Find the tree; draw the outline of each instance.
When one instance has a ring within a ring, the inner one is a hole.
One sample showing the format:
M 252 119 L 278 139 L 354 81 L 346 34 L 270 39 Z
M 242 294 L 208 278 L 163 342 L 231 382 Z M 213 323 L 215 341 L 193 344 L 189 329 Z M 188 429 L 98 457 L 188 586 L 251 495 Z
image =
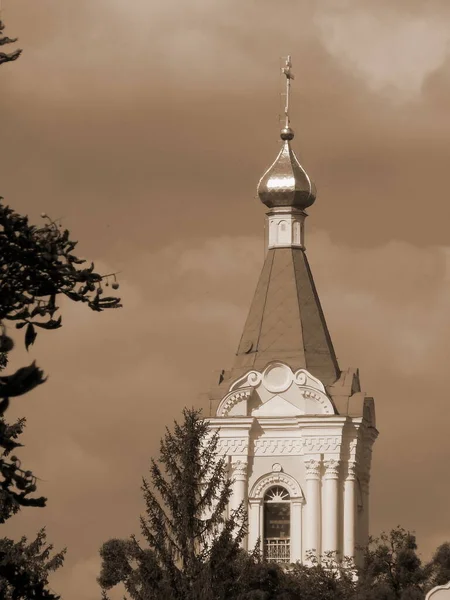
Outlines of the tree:
M 364 564 L 359 574 L 358 591 L 358 597 L 367 600 L 423 600 L 431 569 L 427 565 L 423 566 L 417 552 L 416 536 L 398 526 L 388 534 L 383 532 L 378 538 L 370 538 L 369 544 L 364 553 Z
M 450 543 L 446 542 L 439 546 L 427 566 L 429 571 L 429 576 L 428 589 L 432 589 L 433 587 L 447 584 L 450 580 Z
M 268 562 L 264 560 L 257 547 L 250 556 L 242 557 L 235 566 L 235 580 L 236 580 L 234 600 L 303 600 L 303 597 L 299 595 L 296 577 L 293 573 L 292 568 L 287 570 L 278 564 Z
M 307 557 L 306 564 L 297 563 L 291 569 L 287 587 L 295 597 L 304 600 L 350 600 L 355 596 L 357 571 L 352 560 L 346 557 L 339 561 L 336 553 L 328 552 L 319 558 L 314 553 L 310 552 Z
M 58 329 L 62 324 L 61 316 L 55 317 L 59 309 L 56 302 L 59 297 L 65 296 L 71 300 L 85 303 L 94 311 L 120 307 L 120 299 L 113 297 L 104 297 L 101 283 L 106 277 L 106 286 L 111 275 L 102 276 L 95 272 L 93 263 L 87 268 L 80 267 L 85 261 L 72 254 L 77 242 L 71 241 L 69 231 L 61 229 L 56 223 L 44 215 L 46 222 L 43 227 L 38 228 L 30 225 L 27 217 L 21 216 L 5 205 L 0 197 L 0 372 L 7 367 L 9 353 L 14 349 L 14 341 L 8 333 L 7 325 L 14 324 L 16 329 L 25 329 L 25 345 L 27 349 L 35 342 L 38 328 L 49 330 Z M 33 496 L 37 489 L 36 478 L 31 471 L 23 469 L 19 459 L 11 453 L 23 445 L 18 441 L 26 424 L 23 418 L 12 424 L 6 423 L 5 414 L 11 399 L 21 397 L 46 381 L 41 369 L 34 362 L 8 375 L 0 376 L 0 524 L 4 522 L 24 506 L 44 507 L 47 498 Z M 5 595 L 0 597 L 23 598 L 57 598 L 46 590 L 48 572 L 62 564 L 64 551 L 49 559 L 51 546 L 42 551 L 46 535 L 41 531 L 34 542 L 25 548 L 25 538 L 17 544 L 6 538 L 0 539 L 0 589 Z M 29 557 L 27 561 L 20 559 L 20 555 Z M 113 288 L 119 287 L 115 281 Z
M 0 52 L 0 64 L 8 62 L 14 61 L 19 58 L 22 52 L 21 48 L 9 53 Z M 7 37 L 3 35 L 4 27 L 5 29 L 4 23 L 0 20 L 0 46 L 17 42 L 17 38 L 13 39 Z
M 142 487 L 146 508 L 146 516 L 140 518 L 141 531 L 148 547 L 143 547 L 134 536 L 127 540 L 110 539 L 101 548 L 102 567 L 99 582 L 105 592 L 121 582 L 133 600 L 150 600 L 163 598 L 169 600 L 218 600 L 236 597 L 236 568 L 246 559 L 239 548 L 246 531 L 246 515 L 242 505 L 227 518 L 224 514 L 232 492 L 232 481 L 228 478 L 226 460 L 217 455 L 218 433 L 210 435 L 206 422 L 200 418 L 200 411 L 184 409 L 183 413 L 184 421 L 181 425 L 175 422 L 173 432 L 167 431 L 160 445 L 160 457 L 158 461 L 152 459 L 150 471 L 151 484 L 144 477 Z
M 33 598 L 38 598 L 44 600 L 56 600 L 60 597 L 48 590 L 48 575 L 63 564 L 65 550 L 51 557 L 52 545 L 47 545 L 45 529 L 41 529 L 34 540 L 28 544 L 25 536 L 17 543 L 7 538 L 0 539 L 0 597 L 4 600 L 29 600 Z
M 59 308 L 56 304 L 57 298 L 63 295 L 74 301 L 85 303 L 94 311 L 120 307 L 120 299 L 113 297 L 104 297 L 101 283 L 104 277 L 95 272 L 93 263 L 87 268 L 79 268 L 85 261 L 72 254 L 77 242 L 71 241 L 69 231 L 62 229 L 44 214 L 46 224 L 39 228 L 30 225 L 27 218 L 16 213 L 2 202 L 0 198 L 0 364 L 0 370 L 6 368 L 9 354 L 14 346 L 13 340 L 7 333 L 6 323 L 13 322 L 16 329 L 25 329 L 25 345 L 27 349 L 34 343 L 37 336 L 37 329 L 56 330 L 62 325 L 61 316 L 55 317 Z M 0 472 L 2 479 L 0 483 L 0 523 L 4 522 L 22 506 L 45 506 L 45 499 L 28 497 L 36 490 L 36 481 L 31 472 L 21 469 L 18 459 L 5 460 L 10 453 L 21 445 L 17 440 L 26 424 L 24 418 L 11 425 L 5 423 L 4 416 L 11 399 L 25 394 L 46 381 L 42 371 L 33 363 L 9 375 L 0 377 Z

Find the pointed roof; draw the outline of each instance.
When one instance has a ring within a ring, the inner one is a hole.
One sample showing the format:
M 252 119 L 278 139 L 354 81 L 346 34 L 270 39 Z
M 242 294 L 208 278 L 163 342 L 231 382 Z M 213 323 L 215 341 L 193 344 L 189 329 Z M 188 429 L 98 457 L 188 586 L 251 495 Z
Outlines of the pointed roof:
M 234 380 L 252 369 L 262 370 L 270 361 L 279 360 L 286 363 L 294 370 L 304 368 L 326 385 L 331 385 L 340 377 L 340 371 L 306 255 L 302 248 L 275 248 L 268 251 L 247 319 L 230 376 Z

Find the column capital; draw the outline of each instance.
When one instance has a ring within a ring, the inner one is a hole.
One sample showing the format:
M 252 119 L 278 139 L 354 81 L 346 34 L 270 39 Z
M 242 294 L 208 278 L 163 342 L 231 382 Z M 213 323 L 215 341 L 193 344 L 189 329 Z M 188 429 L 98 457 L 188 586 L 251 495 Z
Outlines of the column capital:
M 335 458 L 328 458 L 324 460 L 325 474 L 325 479 L 338 479 L 339 475 L 340 461 Z
M 233 472 L 233 476 L 238 479 L 245 479 L 247 474 L 247 469 L 248 463 L 243 460 L 239 459 L 237 460 L 232 462 L 231 465 Z
M 356 461 L 348 461 L 347 464 L 346 480 L 351 481 L 355 481 L 356 479 L 358 465 Z
M 262 504 L 263 502 L 263 498 L 249 498 L 248 503 L 249 501 L 249 505 L 254 506 L 258 506 Z
M 320 471 L 321 463 L 320 459 L 314 457 L 310 457 L 305 459 L 304 463 L 306 468 L 306 479 L 320 479 Z
M 293 497 L 295 498 L 291 498 L 291 504 L 304 505 L 305 503 L 306 502 L 304 497 Z

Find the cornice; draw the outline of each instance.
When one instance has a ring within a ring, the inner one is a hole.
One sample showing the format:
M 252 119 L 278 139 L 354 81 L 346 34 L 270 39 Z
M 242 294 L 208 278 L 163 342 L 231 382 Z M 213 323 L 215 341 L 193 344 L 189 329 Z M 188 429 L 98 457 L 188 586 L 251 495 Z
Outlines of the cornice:
M 237 417 L 217 417 L 205 419 L 205 420 L 209 425 L 212 429 L 219 429 L 223 430 L 228 428 L 233 429 L 245 429 L 250 430 L 255 421 L 254 417 Z

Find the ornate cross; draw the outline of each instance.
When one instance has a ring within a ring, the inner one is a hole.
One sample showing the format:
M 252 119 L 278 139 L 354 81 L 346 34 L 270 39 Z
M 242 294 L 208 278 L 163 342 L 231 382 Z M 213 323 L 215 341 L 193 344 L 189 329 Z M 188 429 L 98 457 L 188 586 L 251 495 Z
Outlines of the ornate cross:
M 286 75 L 286 92 L 285 115 L 285 128 L 289 127 L 289 109 L 290 89 L 291 79 L 294 79 L 294 75 L 291 71 L 292 65 L 291 60 L 291 56 L 289 55 L 286 60 L 285 65 L 282 69 L 282 74 Z

